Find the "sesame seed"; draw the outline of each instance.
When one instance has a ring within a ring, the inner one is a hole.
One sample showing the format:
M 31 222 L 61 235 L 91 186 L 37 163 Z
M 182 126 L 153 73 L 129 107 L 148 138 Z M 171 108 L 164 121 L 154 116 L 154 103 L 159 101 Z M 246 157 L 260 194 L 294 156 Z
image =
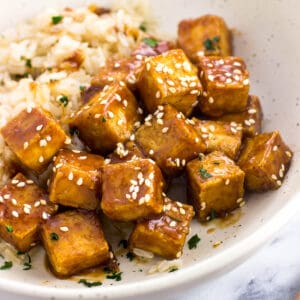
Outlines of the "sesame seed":
M 182 64 L 180 63 L 176 63 L 175 66 L 176 69 L 180 69 L 182 66 Z
M 201 132 L 206 133 L 208 132 L 207 128 L 203 127 L 201 127 Z
M 175 84 L 172 80 L 168 79 L 167 80 L 167 84 L 170 86 L 175 86 Z
M 101 114 L 95 114 L 94 117 L 96 119 L 100 118 L 101 116 Z
M 32 107 L 30 106 L 28 106 L 26 110 L 27 110 L 27 113 L 31 113 L 32 111 Z
M 237 133 L 237 129 L 233 127 L 230 128 L 230 129 L 232 133 L 235 133 L 233 134 Z
M 195 94 L 199 95 L 197 94 L 199 94 L 199 90 L 198 90 L 194 89 L 196 90 L 192 90 L 191 89 L 190 94 L 194 95 Z
M 150 63 L 148 62 L 146 65 L 146 70 L 149 71 L 151 67 Z
M 77 180 L 76 184 L 79 186 L 81 186 L 83 183 L 83 179 L 81 177 Z
M 121 126 L 124 122 L 124 120 L 123 119 L 119 119 L 117 122 L 117 125 Z
M 78 160 L 86 160 L 87 158 L 87 156 L 80 156 L 79 155 Z
M 142 60 L 143 58 L 143 56 L 139 54 L 138 54 L 135 56 L 137 60 Z
M 128 106 L 128 102 L 125 98 L 122 102 L 125 108 L 126 107 Z
M 209 97 L 208 101 L 210 104 L 214 103 L 214 99 L 211 97 Z
M 244 120 L 245 125 L 250 126 L 251 126 L 251 122 L 250 124 L 249 120 Z
M 283 164 L 281 164 L 281 168 L 284 172 L 285 168 L 285 165 Z
M 256 109 L 249 109 L 248 112 L 250 114 L 255 114 L 257 112 Z
M 74 177 L 73 172 L 70 172 L 68 176 L 68 180 L 71 180 L 69 181 L 73 180 Z
M 111 111 L 107 111 L 107 114 L 109 118 L 113 118 L 114 117 L 114 113 Z
M 133 192 L 132 195 L 132 199 L 136 200 L 137 196 L 137 192 Z
M 245 201 L 243 201 L 239 203 L 239 207 L 243 207 L 245 205 Z
M 256 122 L 254 119 L 250 118 L 249 120 L 250 124 L 255 124 Z
M 130 182 L 132 185 L 137 185 L 139 183 L 135 180 L 131 179 Z
M 191 65 L 186 61 L 182 64 L 184 71 L 189 72 L 191 71 Z
M 237 61 L 236 61 L 232 63 L 234 64 L 232 65 L 237 66 L 241 66 L 241 63 Z
M 10 182 L 15 185 L 16 184 L 20 181 L 16 179 L 14 179 Z
M 167 133 L 169 129 L 168 127 L 164 127 L 162 130 L 162 133 Z
M 120 86 L 125 87 L 126 85 L 124 81 L 119 81 Z
M 47 220 L 50 216 L 47 212 L 43 212 L 42 215 L 42 219 Z
M 154 173 L 153 172 L 149 174 L 149 179 L 152 180 L 154 179 Z
M 169 223 L 170 227 L 175 227 L 177 225 L 176 221 L 172 220 L 174 221 L 172 221 Z
M 206 209 L 206 202 L 201 202 L 201 211 L 202 211 Z
M 185 215 L 186 211 L 181 207 L 179 209 L 180 214 Z
M 17 205 L 17 201 L 14 197 L 11 201 L 13 205 Z
M 110 164 L 111 160 L 112 159 L 108 159 L 108 158 L 104 160 L 104 164 L 106 165 Z
M 279 180 L 276 181 L 276 182 L 278 186 L 281 186 L 282 184 L 283 183 Z
M 36 208 L 40 206 L 40 201 L 35 201 L 34 206 L 35 208 L 36 206 Z
M 18 218 L 19 217 L 19 213 L 17 211 L 13 210 L 12 212 L 12 216 Z
M 137 111 L 139 114 L 143 114 L 143 109 L 139 107 Z
M 139 199 L 138 204 L 140 205 L 144 204 L 145 200 L 145 198 L 143 197 Z
M 28 147 L 29 145 L 29 143 L 27 141 L 25 143 L 24 141 L 23 147 L 25 151 Z
M 245 79 L 244 81 L 243 79 L 243 84 L 245 85 L 249 85 L 249 79 Z
M 210 81 L 214 81 L 214 76 L 212 75 L 208 75 L 208 80 Z
M 231 78 L 227 78 L 226 81 L 226 83 L 230 84 L 231 82 L 232 84 L 232 79 Z
M 129 74 L 126 79 L 127 79 L 128 83 L 133 84 L 135 84 L 137 80 L 137 79 L 134 74 Z
M 157 99 L 161 97 L 161 95 L 160 91 L 157 91 L 155 95 L 155 96 Z
M 135 139 L 135 135 L 133 134 L 131 134 L 129 139 L 131 140 L 129 141 L 134 141 Z
M 40 199 L 40 201 L 41 205 L 45 205 L 43 206 L 47 205 L 47 203 L 45 199 Z
M 153 155 L 154 154 L 154 150 L 152 149 L 150 149 L 149 152 L 150 155 Z
M 3 197 L 1 195 L 0 197 L 0 203 L 3 203 L 4 201 Z
M 243 202 L 243 198 L 239 198 L 235 201 L 238 203 L 239 203 Z
M 148 179 L 145 180 L 145 184 L 147 187 L 151 187 L 151 181 Z
M 157 119 L 157 123 L 161 125 L 165 124 L 163 123 L 165 122 L 161 119 Z
M 193 102 L 191 106 L 193 107 L 197 106 L 198 102 L 197 99 L 194 103 Z
M 181 162 L 182 166 L 185 166 L 186 164 L 186 160 L 184 159 L 183 158 Z
M 230 183 L 230 179 L 226 179 L 225 184 L 225 185 L 229 185 Z
M 30 214 L 31 210 L 30 212 L 30 208 L 26 207 L 23 208 L 25 214 Z
M 41 139 L 39 142 L 40 147 L 44 147 L 47 146 L 47 141 L 45 139 Z
M 210 136 L 207 134 L 202 134 L 202 136 L 201 134 L 202 138 L 206 139 L 207 138 Z
M 72 150 L 72 152 L 77 154 L 81 152 L 80 150 L 74 150 L 76 149 Z
M 122 100 L 121 96 L 117 93 L 115 95 L 116 100 L 120 102 L 122 101 Z
M 173 93 L 176 93 L 176 88 L 174 87 L 169 87 L 168 89 L 171 93 L 175 94 Z
M 222 241 L 218 241 L 214 243 L 213 242 L 213 247 L 217 247 L 222 244 Z
M 63 163 L 59 163 L 57 164 L 56 165 L 56 169 L 58 169 L 62 167 L 63 165 Z
M 277 176 L 274 174 L 272 174 L 271 178 L 276 181 L 277 180 Z
M 158 83 L 163 84 L 164 82 L 162 78 L 158 77 L 157 80 Z
M 285 152 L 288 157 L 292 157 L 292 155 L 290 151 L 285 151 Z
M 41 124 L 36 127 L 36 131 L 41 131 L 43 127 L 43 124 Z
M 197 143 L 201 140 L 197 137 L 195 139 L 196 144 Z
M 283 170 L 281 168 L 279 171 L 279 177 L 283 178 L 284 176 Z
M 72 141 L 70 137 L 67 137 L 65 141 L 64 140 L 64 144 L 68 145 L 71 144 Z
M 127 194 L 125 195 L 126 199 L 131 199 L 131 198 L 130 194 Z
M 239 81 L 240 80 L 240 76 L 238 75 L 234 75 L 234 79 L 235 81 Z
M 8 199 L 10 198 L 10 194 L 6 194 L 2 197 L 7 200 Z
M 179 258 L 182 254 L 182 252 L 180 251 L 176 253 L 176 258 Z
M 60 230 L 63 232 L 68 232 L 69 230 L 70 229 L 66 226 L 62 226 L 61 228 L 60 226 Z
M 25 187 L 26 183 L 25 185 L 25 182 L 20 182 L 15 186 L 20 187 Z
M 275 151 L 279 150 L 278 149 L 278 146 L 276 145 L 274 146 L 273 146 L 272 150 Z

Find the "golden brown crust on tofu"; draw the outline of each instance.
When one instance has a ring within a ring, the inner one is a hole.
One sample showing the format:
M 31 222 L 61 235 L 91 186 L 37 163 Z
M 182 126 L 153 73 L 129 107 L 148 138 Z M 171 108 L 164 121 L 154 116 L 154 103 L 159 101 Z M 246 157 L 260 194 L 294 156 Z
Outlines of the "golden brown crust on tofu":
M 5 141 L 21 162 L 27 167 L 37 172 L 42 172 L 49 163 L 55 154 L 64 144 L 67 138 L 65 133 L 49 112 L 37 107 L 35 108 L 28 108 L 23 110 L 14 118 L 7 123 L 1 130 L 2 135 Z
M 160 213 L 163 208 L 163 199 L 162 194 L 164 182 L 161 172 L 154 162 L 147 159 L 140 159 L 122 163 L 106 165 L 103 169 L 102 178 L 102 195 L 101 208 L 106 215 L 111 219 L 119 221 L 132 221 L 141 218 Z
M 178 28 L 178 44 L 192 61 L 196 62 L 198 57 L 203 55 L 228 56 L 232 55 L 231 44 L 231 34 L 226 24 L 222 18 L 218 16 L 214 15 L 205 15 L 195 19 L 191 19 L 183 20 L 179 23 Z
M 289 147 L 284 143 L 278 131 L 260 134 L 252 138 L 247 138 L 239 159 L 238 164 L 245 173 L 245 186 L 247 190 L 258 192 L 277 189 L 281 186 L 285 175 L 289 168 L 293 154 Z
M 65 206 L 94 210 L 98 207 L 101 188 L 101 181 L 100 170 L 104 164 L 104 160 L 103 157 L 75 150 L 61 150 L 56 157 L 49 189 L 50 193 L 49 197 L 51 202 L 61 204 Z
M 228 113 L 246 111 L 249 89 L 249 74 L 246 68 L 246 64 L 241 58 L 232 56 L 224 57 L 210 56 L 212 57 L 202 57 L 198 59 L 199 75 L 204 91 L 199 104 L 200 111 L 209 116 L 216 117 Z
M 165 198 L 164 203 L 164 209 L 161 214 L 146 220 L 142 220 L 137 223 L 131 234 L 129 241 L 129 246 L 131 250 L 140 249 L 148 251 L 167 259 L 173 259 L 178 258 L 181 256 L 186 237 L 189 232 L 190 223 L 194 215 L 194 210 L 192 206 L 173 201 L 168 198 Z
M 145 124 L 140 127 L 135 134 L 137 143 L 143 150 L 146 155 L 155 160 L 158 165 L 167 176 L 176 176 L 180 174 L 188 161 L 198 156 L 199 153 L 205 151 L 206 147 L 196 130 L 194 129 L 189 120 L 185 118 L 185 116 L 177 111 L 171 105 L 166 105 L 164 106 L 159 106 L 159 108 L 153 115 L 149 115 L 145 120 Z
M 140 158 L 145 158 L 144 154 L 138 145 L 133 141 L 127 141 L 125 145 L 121 144 L 121 143 L 117 145 L 117 147 L 113 153 L 108 156 L 108 159 L 109 157 L 111 163 L 118 163 L 125 162 L 130 160 L 134 160 Z
M 74 210 L 61 213 L 50 219 L 42 226 L 41 235 L 44 246 L 53 271 L 57 276 L 62 277 L 70 276 L 88 268 L 100 265 L 107 262 L 110 258 L 109 246 L 104 236 L 98 215 L 93 212 L 89 212 L 82 210 Z
M 243 136 L 246 137 L 253 137 L 258 134 L 261 133 L 263 114 L 262 108 L 258 97 L 253 95 L 249 95 L 246 109 L 244 112 L 228 114 L 221 116 L 221 117 L 217 119 L 221 121 L 226 121 L 234 123 L 238 123 L 243 124 Z
M 140 110 L 138 107 L 135 97 L 126 86 L 122 86 L 118 84 L 113 84 L 94 94 L 91 100 L 86 104 L 76 113 L 70 127 L 76 127 L 79 131 L 79 137 L 93 150 L 105 154 L 114 150 L 117 144 L 118 143 L 122 143 L 129 139 L 131 133 L 134 128 L 134 124 L 140 120 Z
M 128 86 L 132 90 L 136 90 L 136 85 L 140 78 L 144 65 L 144 58 L 136 59 L 136 57 L 129 57 L 120 59 L 108 60 L 105 66 L 101 67 L 98 72 L 98 74 L 93 77 L 91 82 L 92 86 L 98 86 L 103 87 L 106 85 L 110 85 L 114 83 L 118 83 L 122 82 Z
M 241 146 L 242 138 L 242 126 L 239 124 L 232 124 L 228 122 L 215 121 L 205 120 L 200 120 L 193 117 L 194 128 L 198 131 L 207 148 L 205 152 L 208 153 L 215 151 L 221 151 L 230 158 L 234 160 L 237 158 Z
M 195 159 L 187 164 L 188 198 L 193 204 L 197 216 L 201 222 L 209 221 L 214 216 L 222 216 L 244 204 L 243 198 L 244 194 L 244 172 L 230 159 L 221 152 L 216 151 L 209 154 L 201 159 Z
M 190 62 L 184 53 L 180 48 L 175 50 L 171 50 L 160 55 L 153 57 L 147 59 L 138 86 L 139 92 L 147 110 L 152 113 L 156 110 L 159 105 L 166 104 L 170 104 L 186 115 L 189 115 L 197 104 L 198 103 L 197 98 L 202 92 L 202 87 L 197 75 L 197 70 Z
M 12 245 L 18 250 L 24 252 L 29 251 L 39 240 L 39 231 L 41 224 L 57 211 L 57 206 L 48 202 L 48 197 L 46 193 L 30 180 L 20 173 L 18 173 L 11 181 L 0 190 L 0 237 Z

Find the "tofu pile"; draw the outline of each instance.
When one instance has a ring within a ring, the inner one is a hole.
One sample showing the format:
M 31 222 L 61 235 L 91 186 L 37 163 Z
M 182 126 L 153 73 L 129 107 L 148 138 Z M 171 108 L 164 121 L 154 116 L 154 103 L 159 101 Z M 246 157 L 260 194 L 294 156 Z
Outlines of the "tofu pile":
M 135 227 L 128 238 L 130 250 L 136 253 L 140 250 L 147 251 L 167 259 L 180 258 L 193 216 L 203 223 L 215 217 L 222 217 L 245 204 L 244 191 L 259 192 L 280 188 L 291 161 L 292 152 L 284 142 L 278 131 L 261 133 L 263 115 L 259 97 L 249 94 L 249 73 L 243 58 L 232 56 L 231 35 L 223 19 L 217 16 L 207 15 L 193 20 L 184 20 L 179 24 L 177 44 L 161 40 L 146 34 L 139 47 L 128 57 L 110 60 L 93 79 L 89 88 L 82 94 L 82 106 L 69 117 L 69 127 L 85 145 L 85 149 L 77 150 L 73 139 L 66 134 L 61 125 L 50 113 L 39 107 L 29 107 L 10 120 L 1 130 L 4 139 L 19 161 L 19 171 L 0 191 L 0 236 L 20 251 L 28 251 L 39 242 L 44 246 L 54 274 L 60 277 L 70 276 L 90 267 L 108 264 L 114 257 L 113 250 L 104 234 L 100 214 L 100 210 L 112 221 L 133 222 Z M 173 178 L 182 175 L 186 178 L 188 204 L 167 197 L 167 188 Z M 47 188 L 32 180 L 29 174 L 35 174 L 35 179 L 44 174 L 47 168 L 50 172 Z

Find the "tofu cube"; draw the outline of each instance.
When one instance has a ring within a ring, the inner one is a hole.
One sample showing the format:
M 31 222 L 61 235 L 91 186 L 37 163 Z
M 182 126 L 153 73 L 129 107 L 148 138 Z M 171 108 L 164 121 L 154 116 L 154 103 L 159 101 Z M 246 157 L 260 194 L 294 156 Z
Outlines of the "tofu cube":
M 104 236 L 99 217 L 95 212 L 89 212 L 82 210 L 72 210 L 58 214 L 49 220 L 42 226 L 41 235 L 46 252 L 53 271 L 58 277 L 65 277 L 73 275 L 83 270 L 103 264 L 109 261 L 112 254 L 109 250 L 109 246 Z
M 141 147 L 145 155 L 153 159 L 167 176 L 170 177 L 179 175 L 185 167 L 187 162 L 197 157 L 200 152 L 204 152 L 206 148 L 204 143 L 197 132 L 191 124 L 193 122 L 185 118 L 185 116 L 169 105 L 159 106 L 158 110 L 152 115 L 147 116 L 144 123 L 137 131 L 135 135 L 137 144 Z
M 244 112 L 227 114 L 220 117 L 218 120 L 230 122 L 234 125 L 238 123 L 243 124 L 243 137 L 253 137 L 258 134 L 261 133 L 263 114 L 262 108 L 258 97 L 253 95 L 249 95 L 246 109 Z
M 220 151 L 230 158 L 234 160 L 237 158 L 241 146 L 242 140 L 242 126 L 237 124 L 232 124 L 228 122 L 215 121 L 205 120 L 200 120 L 196 118 L 193 118 L 194 123 L 194 127 L 198 132 L 206 145 L 206 153 L 210 153 L 214 151 Z
M 79 131 L 79 137 L 93 150 L 105 154 L 113 151 L 118 143 L 122 143 L 129 139 L 135 123 L 141 119 L 141 112 L 134 96 L 127 87 L 117 84 L 113 84 L 94 94 L 91 100 L 86 104 L 76 113 L 70 127 L 76 127 Z
M 245 173 L 245 186 L 247 190 L 257 192 L 277 189 L 281 186 L 285 175 L 289 168 L 292 157 L 292 152 L 282 139 L 278 131 L 260 134 L 252 138 L 247 138 L 239 159 L 238 164 Z
M 134 253 L 136 249 L 140 249 L 151 252 L 167 259 L 174 259 L 179 258 L 182 254 L 182 250 L 185 243 L 186 237 L 189 233 L 190 223 L 194 215 L 194 210 L 191 205 L 183 204 L 180 202 L 173 201 L 168 198 L 165 198 L 164 203 L 164 209 L 161 214 L 149 219 L 139 221 L 134 228 L 129 240 L 129 247 Z
M 145 158 L 145 156 L 139 146 L 133 141 L 127 141 L 125 145 L 121 143 L 117 144 L 117 147 L 113 153 L 108 156 L 108 159 L 109 157 L 111 163 L 116 163 L 125 162 L 131 160 L 135 160 L 141 158 Z
M 200 99 L 199 107 L 202 113 L 209 116 L 214 117 L 220 116 L 227 113 L 242 112 L 246 110 L 249 90 L 249 74 L 246 68 L 246 64 L 241 58 L 229 56 L 230 57 L 220 57 L 212 56 L 210 57 L 205 57 L 199 58 L 199 63 L 198 63 L 200 79 L 204 90 L 203 95 Z
M 202 87 L 197 75 L 196 69 L 189 61 L 184 53 L 180 48 L 175 50 L 171 50 L 160 55 L 148 58 L 148 59 L 142 73 L 138 86 L 139 92 L 145 106 L 150 113 L 153 113 L 159 105 L 166 104 L 171 104 L 179 111 L 186 115 L 190 115 L 193 109 L 198 103 L 198 97 L 202 91 Z
M 101 187 L 101 169 L 104 164 L 104 158 L 100 156 L 86 153 L 76 150 L 61 150 L 56 157 L 49 189 L 50 193 L 49 197 L 51 202 L 60 204 L 66 206 L 94 210 L 99 206 Z
M 39 241 L 39 231 L 41 224 L 57 211 L 58 206 L 48 202 L 48 197 L 45 191 L 38 187 L 33 181 L 28 179 L 22 174 L 18 173 L 13 179 L 0 190 L 0 237 L 7 242 L 13 245 L 18 251 L 27 252 Z
M 132 91 L 136 90 L 136 85 L 140 78 L 142 71 L 144 67 L 144 58 L 142 57 L 137 58 L 133 56 L 125 58 L 108 60 L 105 66 L 101 67 L 96 75 L 93 77 L 91 82 L 92 86 L 96 86 L 105 87 L 105 85 L 110 85 L 114 83 L 120 83 L 126 84 Z
M 201 222 L 209 221 L 214 217 L 222 217 L 235 209 L 244 205 L 246 203 L 243 201 L 244 191 L 244 180 L 245 174 L 233 161 L 221 152 L 215 151 L 202 158 L 193 160 L 187 164 L 188 197 L 192 202 L 197 216 Z
M 119 221 L 132 221 L 141 218 L 147 217 L 153 214 L 157 214 L 161 212 L 163 208 L 163 199 L 162 194 L 164 182 L 161 172 L 154 162 L 147 159 L 140 159 L 122 163 L 106 165 L 103 169 L 102 180 L 102 195 L 101 208 L 106 215 L 111 219 Z
M 34 108 L 29 107 L 22 111 L 14 118 L 7 123 L 1 130 L 2 135 L 5 141 L 21 162 L 25 166 L 39 173 L 43 171 L 50 162 L 55 154 L 64 144 L 68 139 L 65 133 L 49 112 L 38 107 Z
M 226 24 L 222 18 L 218 16 L 214 15 L 205 15 L 195 19 L 191 19 L 183 20 L 179 23 L 178 28 L 178 44 L 192 61 L 196 62 L 198 57 L 205 55 L 224 56 L 228 56 L 232 55 L 231 38 L 231 34 Z

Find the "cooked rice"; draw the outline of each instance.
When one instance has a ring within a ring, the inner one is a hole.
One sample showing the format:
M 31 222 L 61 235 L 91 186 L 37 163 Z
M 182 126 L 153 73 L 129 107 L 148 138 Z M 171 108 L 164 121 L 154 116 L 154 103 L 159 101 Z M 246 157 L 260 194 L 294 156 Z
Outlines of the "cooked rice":
M 107 58 L 128 56 L 141 38 L 143 33 L 138 27 L 144 22 L 149 23 L 147 14 L 148 10 L 145 1 L 118 1 L 117 5 L 113 7 L 111 13 L 98 16 L 87 7 L 57 10 L 50 9 L 13 29 L 6 30 L 0 37 L 0 128 L 12 117 L 29 105 L 39 105 L 48 110 L 59 120 L 65 115 L 77 109 L 80 104 L 81 86 L 88 86 L 92 77 L 100 67 L 104 65 Z M 4 144 L 2 137 L 0 135 L 0 185 L 6 182 L 9 174 L 4 167 L 8 160 L 11 152 Z M 63 64 L 77 53 L 83 57 L 83 62 L 77 70 L 66 70 Z M 61 95 L 67 96 L 70 100 L 66 108 L 58 101 Z M 52 24 L 52 16 L 63 16 L 63 21 L 56 25 Z M 16 79 L 16 77 L 23 77 L 28 74 L 27 78 Z M 31 68 L 26 67 L 26 62 L 31 64 Z

